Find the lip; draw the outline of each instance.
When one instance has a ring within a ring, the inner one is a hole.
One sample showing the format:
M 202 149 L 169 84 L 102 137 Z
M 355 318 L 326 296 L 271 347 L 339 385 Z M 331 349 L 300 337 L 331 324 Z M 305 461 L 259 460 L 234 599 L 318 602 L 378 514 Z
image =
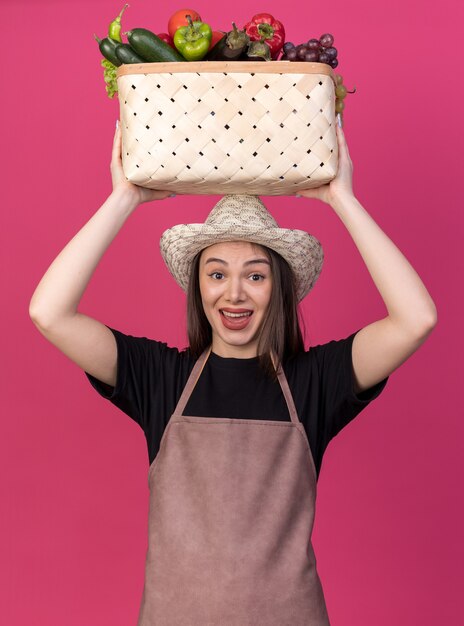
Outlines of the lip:
M 219 310 L 220 317 L 223 325 L 229 330 L 236 330 L 234 331 L 242 330 L 248 326 L 253 315 L 253 311 L 249 309 L 238 309 L 224 308 Z M 224 311 L 234 313 L 245 313 L 250 312 L 251 314 L 247 316 L 238 318 L 232 318 L 225 316 L 222 312 Z

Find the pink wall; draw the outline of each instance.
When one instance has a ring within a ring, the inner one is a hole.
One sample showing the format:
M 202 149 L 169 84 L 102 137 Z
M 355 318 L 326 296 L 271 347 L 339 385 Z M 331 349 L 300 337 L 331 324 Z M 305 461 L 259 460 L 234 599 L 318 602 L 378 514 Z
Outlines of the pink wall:
M 345 132 L 355 168 L 354 189 L 360 201 L 416 268 L 437 305 L 440 323 L 420 350 L 392 375 L 385 392 L 328 446 L 320 479 L 314 542 L 332 626 L 464 624 L 462 600 L 463 517 L 462 486 L 462 410 L 456 394 L 462 373 L 462 332 L 456 312 L 462 307 L 462 186 L 462 52 L 458 27 L 464 15 L 457 0 L 436 3 L 360 0 L 307 3 L 270 1 L 252 8 L 245 1 L 220 9 L 218 3 L 196 0 L 193 6 L 218 29 L 228 29 L 233 19 L 240 26 L 256 11 L 268 10 L 283 21 L 294 44 L 332 31 L 341 59 L 337 72 L 359 91 L 346 99 Z M 94 32 L 101 36 L 124 2 L 105 0 L 60 2 L 3 0 L 0 7 L 4 56 L 2 66 L 2 172 L 8 172 L 2 185 L 1 265 L 3 286 L 2 393 L 0 555 L 0 621 L 11 626 L 135 625 L 142 591 L 148 514 L 147 457 L 145 438 L 137 425 L 94 392 L 79 369 L 41 336 L 28 318 L 29 299 L 50 262 L 110 194 L 109 160 L 118 104 L 106 98 Z M 184 296 L 166 272 L 157 244 L 163 230 L 177 222 L 202 221 L 219 197 L 186 196 L 142 206 L 130 219 L 104 257 L 82 301 L 81 310 L 125 332 L 184 345 Z M 385 307 L 346 229 L 330 207 L 311 199 L 265 198 L 266 204 L 283 226 L 306 229 L 317 236 L 325 248 L 325 264 L 320 280 L 303 305 L 311 344 L 343 337 L 386 314 Z M 133 2 L 124 17 L 125 28 L 141 26 L 160 32 L 179 3 Z

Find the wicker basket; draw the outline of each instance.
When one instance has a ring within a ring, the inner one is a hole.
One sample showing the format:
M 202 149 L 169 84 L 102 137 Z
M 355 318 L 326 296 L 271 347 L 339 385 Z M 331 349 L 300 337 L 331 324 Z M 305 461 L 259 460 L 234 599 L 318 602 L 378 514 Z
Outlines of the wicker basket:
M 121 65 L 117 71 L 122 133 L 122 158 L 124 173 L 128 180 L 143 187 L 172 191 L 178 194 L 215 194 L 292 195 L 305 188 L 317 187 L 332 180 L 336 175 L 338 163 L 338 147 L 335 124 L 335 75 L 328 64 L 284 61 L 256 62 L 227 62 L 202 61 Z

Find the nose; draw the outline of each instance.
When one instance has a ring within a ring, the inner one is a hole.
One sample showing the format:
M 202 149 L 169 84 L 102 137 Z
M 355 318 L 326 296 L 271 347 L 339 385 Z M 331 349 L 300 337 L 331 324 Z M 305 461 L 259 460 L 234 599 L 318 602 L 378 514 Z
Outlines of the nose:
M 239 277 L 230 277 L 227 283 L 226 294 L 225 293 L 226 300 L 233 303 L 242 302 L 247 298 L 244 292 L 243 283 Z

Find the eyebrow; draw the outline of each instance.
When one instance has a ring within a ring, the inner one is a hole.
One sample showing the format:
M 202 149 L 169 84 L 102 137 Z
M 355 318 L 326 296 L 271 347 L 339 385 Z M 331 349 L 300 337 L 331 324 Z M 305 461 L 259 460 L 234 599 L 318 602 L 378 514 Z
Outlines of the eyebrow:
M 270 262 L 265 258 L 257 258 L 245 262 L 245 263 L 242 265 L 247 266 L 255 264 L 262 263 L 266 264 L 270 266 Z M 229 264 L 225 261 L 221 259 L 213 257 L 209 257 L 205 262 L 205 265 L 209 263 L 218 262 L 216 263 L 221 263 L 226 266 Z

